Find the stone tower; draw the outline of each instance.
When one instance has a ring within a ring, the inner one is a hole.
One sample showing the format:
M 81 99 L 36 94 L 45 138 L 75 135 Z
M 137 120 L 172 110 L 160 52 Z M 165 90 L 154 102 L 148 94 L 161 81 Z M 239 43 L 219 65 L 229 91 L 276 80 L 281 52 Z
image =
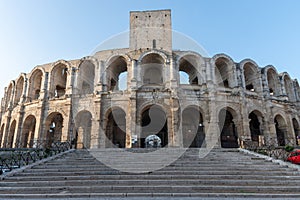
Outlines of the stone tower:
M 130 50 L 147 49 L 155 49 L 164 50 L 168 52 L 172 52 L 172 37 L 171 14 L 171 10 L 160 10 L 156 11 L 136 11 L 130 12 Z

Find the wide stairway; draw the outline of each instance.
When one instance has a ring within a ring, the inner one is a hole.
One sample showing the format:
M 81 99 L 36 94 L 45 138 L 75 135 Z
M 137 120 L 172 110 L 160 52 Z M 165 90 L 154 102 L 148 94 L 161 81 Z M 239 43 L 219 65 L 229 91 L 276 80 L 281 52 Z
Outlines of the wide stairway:
M 42 164 L 38 165 L 0 181 L 0 198 L 45 198 L 50 197 L 61 198 L 82 197 L 80 198 L 97 197 L 177 197 L 257 197 L 261 198 L 268 197 L 295 197 L 300 198 L 300 172 L 256 157 L 244 154 L 235 149 L 223 149 L 217 148 L 212 150 L 204 157 L 198 149 L 189 149 L 184 152 L 179 149 L 172 148 L 158 151 L 138 149 L 125 150 L 117 149 L 100 149 L 91 151 L 83 150 L 78 150 L 65 154 L 60 157 Z M 184 153 L 177 159 L 181 153 Z

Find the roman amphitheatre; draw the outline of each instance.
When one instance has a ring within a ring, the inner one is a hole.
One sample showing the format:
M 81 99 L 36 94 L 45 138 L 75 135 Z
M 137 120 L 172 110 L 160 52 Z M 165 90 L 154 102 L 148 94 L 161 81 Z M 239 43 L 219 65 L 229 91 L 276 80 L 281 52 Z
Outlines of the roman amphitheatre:
M 147 137 L 154 134 L 162 147 L 201 147 L 210 135 L 215 135 L 217 145 L 224 147 L 239 147 L 246 141 L 260 146 L 274 140 L 279 147 L 289 144 L 296 145 L 299 134 L 299 110 L 300 90 L 298 81 L 292 79 L 288 73 L 279 73 L 274 66 L 258 66 L 252 59 L 245 59 L 239 62 L 234 61 L 228 55 L 218 54 L 211 57 L 204 57 L 197 52 L 189 51 L 172 50 L 171 12 L 167 10 L 148 12 L 130 12 L 130 48 L 102 50 L 93 55 L 73 60 L 60 60 L 36 66 L 28 73 L 22 73 L 6 87 L 1 106 L 1 126 L 0 135 L 1 147 L 12 148 L 34 147 L 39 141 L 49 145 L 54 141 L 76 141 L 78 148 L 100 148 L 115 147 L 126 148 L 147 146 Z M 151 120 L 149 112 L 165 123 L 156 128 L 149 126 Z M 180 75 L 185 74 L 189 79 L 182 84 Z M 121 88 L 120 76 L 125 77 L 125 87 Z

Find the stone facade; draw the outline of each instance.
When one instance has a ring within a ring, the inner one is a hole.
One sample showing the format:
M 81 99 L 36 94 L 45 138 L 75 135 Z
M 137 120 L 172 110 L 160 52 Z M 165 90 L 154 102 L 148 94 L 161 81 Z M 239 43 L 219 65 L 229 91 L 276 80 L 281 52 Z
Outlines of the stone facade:
M 191 51 L 172 50 L 171 11 L 167 10 L 156 11 L 130 12 L 130 41 L 129 48 L 104 50 L 80 59 L 67 61 L 61 60 L 52 63 L 36 66 L 29 74 L 22 73 L 16 80 L 12 80 L 6 89 L 1 105 L 0 143 L 2 148 L 33 147 L 40 143 L 48 145 L 55 141 L 74 141 L 78 148 L 137 147 L 147 147 L 149 141 L 158 142 L 160 146 L 179 147 L 198 147 L 208 145 L 210 140 L 223 147 L 240 147 L 246 141 L 256 145 L 261 145 L 273 143 L 277 145 L 298 144 L 296 139 L 300 134 L 299 122 L 300 88 L 297 80 L 292 80 L 288 73 L 280 73 L 272 66 L 260 67 L 253 60 L 247 59 L 240 62 L 233 61 L 228 55 L 218 54 L 210 58 Z M 188 81 L 181 80 L 182 75 L 188 77 Z M 122 77 L 127 81 L 122 85 Z

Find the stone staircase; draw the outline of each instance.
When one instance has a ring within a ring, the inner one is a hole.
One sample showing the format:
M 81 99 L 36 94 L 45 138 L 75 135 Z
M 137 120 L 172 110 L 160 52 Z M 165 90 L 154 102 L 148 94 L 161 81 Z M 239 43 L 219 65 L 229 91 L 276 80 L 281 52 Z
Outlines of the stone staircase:
M 235 149 L 223 149 L 217 148 L 212 150 L 203 158 L 199 158 L 199 149 L 189 149 L 183 153 L 182 149 L 169 148 L 158 151 L 149 152 L 145 149 L 132 149 L 128 150 L 116 149 L 100 149 L 91 151 L 83 150 L 78 150 L 65 154 L 60 157 L 24 170 L 25 171 L 4 178 L 0 183 L 0 198 L 45 198 L 49 197 L 56 198 L 67 198 L 78 197 L 82 198 L 95 197 L 215 197 L 255 197 L 264 198 L 279 197 L 300 198 L 300 172 L 295 169 L 286 167 L 252 156 L 244 154 Z M 183 154 L 178 160 L 179 152 Z M 170 161 L 170 165 L 164 166 Z

